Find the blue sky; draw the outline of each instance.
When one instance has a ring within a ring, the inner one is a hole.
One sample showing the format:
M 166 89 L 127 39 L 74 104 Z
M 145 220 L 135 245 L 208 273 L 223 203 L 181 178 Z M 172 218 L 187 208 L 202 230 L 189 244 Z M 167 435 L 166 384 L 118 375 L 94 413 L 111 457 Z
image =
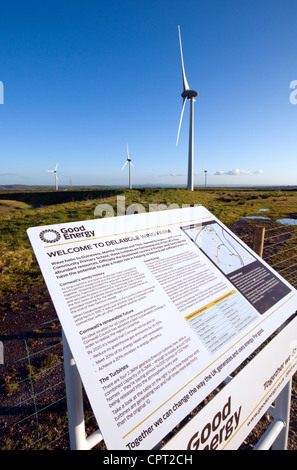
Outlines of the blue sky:
M 252 184 L 297 185 L 297 105 L 290 101 L 290 84 L 297 79 L 297 0 L 150 0 L 12 1 L 1 3 L 0 26 L 0 77 L 4 90 L 4 103 L 0 105 L 0 184 L 54 184 L 53 175 L 46 172 L 58 163 L 59 183 L 65 185 L 127 184 L 129 169 L 121 167 L 125 164 L 127 143 L 133 163 L 133 184 L 186 185 L 189 115 L 189 102 L 185 111 L 178 146 L 176 139 L 182 103 L 182 79 L 178 35 L 178 24 L 181 28 L 186 74 L 190 87 L 200 92 L 195 103 L 195 185 L 204 184 L 204 169 L 211 185 L 239 185 Z

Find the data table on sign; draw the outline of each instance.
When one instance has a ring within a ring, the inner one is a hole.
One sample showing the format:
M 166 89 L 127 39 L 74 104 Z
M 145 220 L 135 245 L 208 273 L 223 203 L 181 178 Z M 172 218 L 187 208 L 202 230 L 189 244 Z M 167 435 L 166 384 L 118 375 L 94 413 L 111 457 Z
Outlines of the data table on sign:
M 255 311 L 240 294 L 234 290 L 187 316 L 186 319 L 193 330 L 197 335 L 210 353 L 214 353 L 235 336 L 249 324 L 254 321 L 257 316 Z

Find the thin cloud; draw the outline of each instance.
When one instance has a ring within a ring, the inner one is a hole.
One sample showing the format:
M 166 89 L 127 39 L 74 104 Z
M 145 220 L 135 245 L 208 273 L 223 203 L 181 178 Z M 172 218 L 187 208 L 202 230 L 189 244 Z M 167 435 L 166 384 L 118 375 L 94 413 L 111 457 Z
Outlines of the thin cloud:
M 19 176 L 17 174 L 13 173 L 0 173 L 0 176 Z
M 221 176 L 225 175 L 230 176 L 246 175 L 259 174 L 263 174 L 263 170 L 250 170 L 232 169 L 234 170 L 224 171 L 220 170 L 215 172 L 214 175 Z

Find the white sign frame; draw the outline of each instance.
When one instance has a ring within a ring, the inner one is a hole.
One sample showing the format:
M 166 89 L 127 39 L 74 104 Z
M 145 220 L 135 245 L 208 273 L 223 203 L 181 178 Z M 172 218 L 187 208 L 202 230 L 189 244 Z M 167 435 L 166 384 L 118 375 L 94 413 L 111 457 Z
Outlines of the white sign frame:
M 201 206 L 196 207 L 121 217 L 30 228 L 28 234 L 76 363 L 96 418 L 108 449 L 138 450 L 151 449 L 234 370 L 297 309 L 296 291 L 206 209 Z M 249 295 L 253 287 L 249 268 L 258 274 L 258 285 L 263 287 L 260 297 Z M 191 299 L 184 295 L 189 285 L 196 287 L 197 298 Z M 209 322 L 210 313 L 214 319 L 212 329 L 215 333 L 204 334 L 205 327 Z M 274 299 L 268 291 L 275 285 L 279 286 L 280 298 Z M 221 324 L 224 330 L 217 344 L 216 339 Z M 225 242 L 221 244 L 216 237 L 223 237 Z M 127 279 L 122 277 L 123 273 L 133 276 Z M 98 293 L 102 293 L 100 303 Z M 243 306 L 246 314 L 241 314 Z

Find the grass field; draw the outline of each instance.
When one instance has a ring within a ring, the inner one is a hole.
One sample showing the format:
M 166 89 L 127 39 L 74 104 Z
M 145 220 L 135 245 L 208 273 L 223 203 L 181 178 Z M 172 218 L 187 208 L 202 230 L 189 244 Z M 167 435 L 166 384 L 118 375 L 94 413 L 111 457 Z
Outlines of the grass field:
M 30 209 L 31 207 L 30 205 L 24 202 L 12 200 L 0 200 L 0 213 L 1 217 L 4 213 L 8 212 L 12 212 L 20 210 Z
M 43 282 L 42 278 L 27 236 L 26 231 L 29 227 L 93 219 L 96 218 L 94 212 L 97 205 L 103 203 L 110 204 L 117 215 L 117 199 L 120 195 L 124 199 L 126 208 L 130 205 L 135 203 L 142 204 L 148 212 L 152 204 L 156 205 L 157 210 L 174 204 L 181 208 L 183 204 L 202 204 L 224 223 L 228 225 L 233 223 L 244 217 L 257 215 L 259 209 L 269 209 L 267 213 L 271 219 L 275 220 L 279 218 L 290 217 L 297 212 L 297 191 L 284 191 L 233 189 L 203 189 L 190 192 L 183 189 L 167 189 L 99 190 L 93 191 L 59 192 L 22 192 L 24 201 L 11 199 L 14 197 L 20 199 L 20 193 L 10 193 L 0 194 L 0 212 L 1 216 L 0 233 L 0 268 L 1 276 L 0 297 L 23 292 Z

